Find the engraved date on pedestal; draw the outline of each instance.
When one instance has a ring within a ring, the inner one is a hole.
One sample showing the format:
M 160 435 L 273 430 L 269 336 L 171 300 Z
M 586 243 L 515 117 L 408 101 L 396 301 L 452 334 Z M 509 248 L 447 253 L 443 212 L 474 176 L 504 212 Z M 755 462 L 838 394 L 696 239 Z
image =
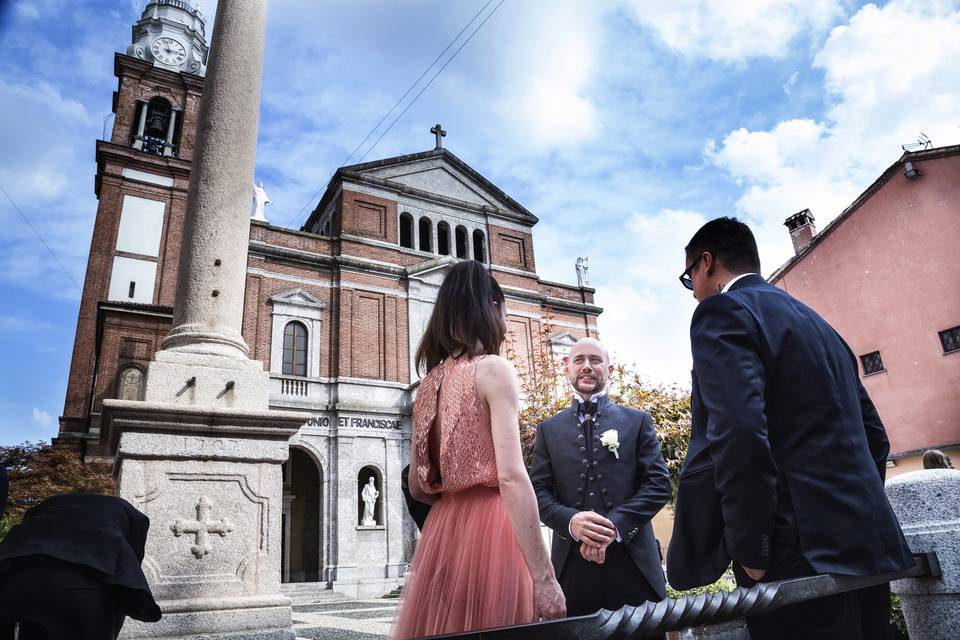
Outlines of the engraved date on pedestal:
M 191 546 L 191 551 L 198 560 L 211 551 L 209 544 L 209 534 L 216 534 L 223 538 L 234 529 L 233 525 L 225 518 L 215 521 L 210 519 L 210 511 L 213 503 L 205 496 L 201 496 L 196 506 L 197 520 L 186 520 L 178 519 L 171 525 L 171 529 L 176 537 L 186 534 L 195 534 L 195 544 Z

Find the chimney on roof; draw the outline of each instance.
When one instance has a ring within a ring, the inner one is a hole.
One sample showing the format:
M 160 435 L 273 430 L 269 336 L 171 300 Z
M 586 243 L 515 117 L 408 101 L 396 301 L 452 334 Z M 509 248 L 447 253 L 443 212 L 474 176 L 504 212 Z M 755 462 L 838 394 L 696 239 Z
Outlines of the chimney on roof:
M 787 218 L 784 224 L 789 230 L 795 252 L 798 255 L 810 244 L 816 234 L 816 229 L 814 225 L 814 218 L 809 209 L 805 209 Z

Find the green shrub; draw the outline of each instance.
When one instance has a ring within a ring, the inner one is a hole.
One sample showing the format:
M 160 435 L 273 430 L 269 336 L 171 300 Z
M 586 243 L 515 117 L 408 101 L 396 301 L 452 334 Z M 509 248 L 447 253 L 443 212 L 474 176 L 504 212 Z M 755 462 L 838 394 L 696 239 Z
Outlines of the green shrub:
M 667 597 L 673 599 L 680 598 L 686 596 L 693 596 L 708 593 L 721 593 L 733 591 L 736 587 L 735 580 L 730 570 L 715 582 L 711 584 L 684 591 L 679 591 L 667 584 Z
M 895 640 L 909 640 L 909 636 L 907 630 L 903 613 L 901 600 L 899 596 L 891 593 L 890 600 L 890 621 L 894 634 Z

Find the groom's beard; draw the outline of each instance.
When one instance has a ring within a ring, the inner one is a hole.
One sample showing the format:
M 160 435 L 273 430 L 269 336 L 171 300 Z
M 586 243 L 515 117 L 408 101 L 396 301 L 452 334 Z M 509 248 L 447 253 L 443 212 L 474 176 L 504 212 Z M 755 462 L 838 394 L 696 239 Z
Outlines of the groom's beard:
M 605 380 L 601 379 L 596 379 L 592 382 L 578 380 L 577 379 L 573 384 L 574 389 L 578 392 L 584 394 L 595 394 L 604 390 L 605 386 Z

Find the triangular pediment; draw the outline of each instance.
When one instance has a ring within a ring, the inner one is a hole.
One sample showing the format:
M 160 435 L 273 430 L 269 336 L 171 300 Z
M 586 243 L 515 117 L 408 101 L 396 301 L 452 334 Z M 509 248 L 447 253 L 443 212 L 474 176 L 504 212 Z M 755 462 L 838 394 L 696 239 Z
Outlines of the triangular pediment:
M 550 342 L 555 345 L 560 346 L 567 347 L 571 347 L 577 342 L 578 338 L 570 333 L 562 333 L 551 338 Z
M 322 309 L 326 306 L 323 302 L 301 288 L 297 288 L 292 290 L 275 295 L 270 298 L 270 301 L 275 304 L 279 303 L 289 305 Z
M 535 216 L 494 184 L 447 149 L 436 149 L 431 151 L 390 158 L 341 168 L 340 172 L 345 175 L 351 174 L 386 183 L 401 192 L 434 195 L 490 210 L 513 220 L 533 225 L 538 221 Z
M 458 261 L 451 256 L 444 256 L 439 258 L 428 260 L 406 268 L 408 278 L 439 287 L 452 266 Z
M 480 206 L 504 207 L 504 203 L 500 202 L 491 194 L 458 171 L 448 166 L 443 166 L 442 159 L 386 168 L 373 172 L 377 177 L 427 192 L 459 200 Z

